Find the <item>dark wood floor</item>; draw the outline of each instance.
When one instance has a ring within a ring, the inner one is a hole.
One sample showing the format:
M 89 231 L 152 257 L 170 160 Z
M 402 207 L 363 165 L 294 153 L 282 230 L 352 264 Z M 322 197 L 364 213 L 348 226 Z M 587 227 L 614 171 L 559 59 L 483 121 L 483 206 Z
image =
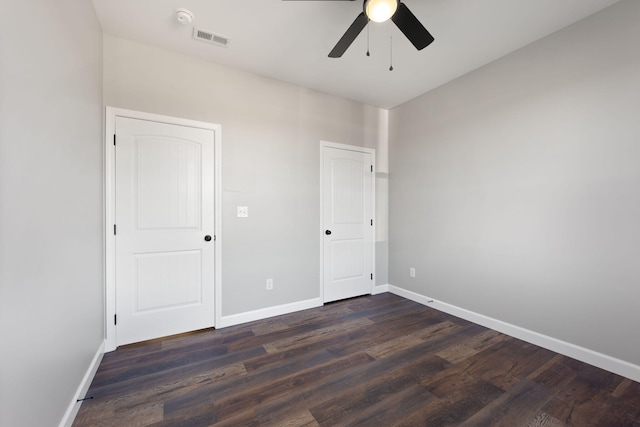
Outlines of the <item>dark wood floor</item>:
M 552 352 L 390 294 L 382 294 L 334 303 L 315 309 L 220 330 L 206 330 L 123 347 L 105 356 L 86 396 L 94 396 L 82 406 L 73 426 L 337 426 L 350 425 L 373 426 L 640 426 L 640 384 Z

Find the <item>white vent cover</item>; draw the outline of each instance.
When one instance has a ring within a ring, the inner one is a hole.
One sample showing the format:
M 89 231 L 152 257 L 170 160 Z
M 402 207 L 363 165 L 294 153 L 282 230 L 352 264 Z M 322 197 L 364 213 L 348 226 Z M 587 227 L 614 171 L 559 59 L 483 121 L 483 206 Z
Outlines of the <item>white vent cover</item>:
M 224 36 L 219 35 L 214 33 L 210 31 L 195 27 L 194 26 L 193 33 L 193 38 L 199 40 L 203 41 L 223 47 L 227 47 L 230 43 L 230 39 Z

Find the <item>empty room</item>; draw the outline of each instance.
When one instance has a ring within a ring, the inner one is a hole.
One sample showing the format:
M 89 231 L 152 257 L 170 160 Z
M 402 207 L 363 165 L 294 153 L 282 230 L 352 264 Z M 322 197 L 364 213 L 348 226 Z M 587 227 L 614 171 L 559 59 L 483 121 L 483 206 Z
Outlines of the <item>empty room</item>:
M 0 43 L 0 427 L 97 426 L 640 426 L 640 225 L 640 1 L 631 0 L 1 0 Z

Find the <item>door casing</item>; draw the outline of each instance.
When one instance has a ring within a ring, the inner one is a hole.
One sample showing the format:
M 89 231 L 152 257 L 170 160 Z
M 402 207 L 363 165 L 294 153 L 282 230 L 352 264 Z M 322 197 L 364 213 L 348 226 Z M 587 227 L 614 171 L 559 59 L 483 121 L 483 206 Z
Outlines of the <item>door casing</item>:
M 373 280 L 371 282 L 371 294 L 374 294 L 376 279 L 375 263 L 376 259 L 375 254 L 376 219 L 375 214 L 375 196 L 376 192 L 375 187 L 375 169 L 376 162 L 375 153 L 375 149 L 364 147 L 337 143 L 326 141 L 321 141 L 320 146 L 320 217 L 319 232 L 320 240 L 320 278 L 319 289 L 320 300 L 324 302 L 325 298 L 324 291 L 324 245 L 325 239 L 323 238 L 325 229 L 324 216 L 324 147 L 370 154 L 372 160 L 374 176 L 372 178 L 371 197 L 373 226 L 371 227 L 372 239 L 371 251 Z
M 214 193 L 214 223 L 215 245 L 214 268 L 215 272 L 214 285 L 215 314 L 214 325 L 220 324 L 221 314 L 221 252 L 222 244 L 221 219 L 221 125 L 137 111 L 110 107 L 106 107 L 105 113 L 104 176 L 104 250 L 105 258 L 104 267 L 105 311 L 105 352 L 116 350 L 116 328 L 115 324 L 116 306 L 115 261 L 115 237 L 113 233 L 113 226 L 115 222 L 115 160 L 114 141 L 116 117 L 123 117 L 214 130 L 214 172 L 215 176 Z

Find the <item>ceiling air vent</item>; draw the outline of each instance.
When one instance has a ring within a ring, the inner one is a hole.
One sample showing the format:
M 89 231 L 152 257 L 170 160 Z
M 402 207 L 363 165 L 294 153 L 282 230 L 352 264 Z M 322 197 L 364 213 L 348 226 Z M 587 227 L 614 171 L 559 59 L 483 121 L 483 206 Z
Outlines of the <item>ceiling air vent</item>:
M 230 43 L 230 39 L 228 38 L 214 33 L 200 28 L 194 27 L 193 32 L 193 38 L 199 40 L 203 41 L 223 47 L 227 47 Z

